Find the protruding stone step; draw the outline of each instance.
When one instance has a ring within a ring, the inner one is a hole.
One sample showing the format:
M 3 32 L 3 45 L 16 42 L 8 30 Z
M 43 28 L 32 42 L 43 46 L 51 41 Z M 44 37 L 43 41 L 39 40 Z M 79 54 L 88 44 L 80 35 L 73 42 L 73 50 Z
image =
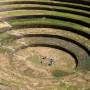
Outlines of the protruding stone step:
M 3 28 L 7 28 L 12 26 L 6 22 L 2 21 L 0 21 L 0 29 Z

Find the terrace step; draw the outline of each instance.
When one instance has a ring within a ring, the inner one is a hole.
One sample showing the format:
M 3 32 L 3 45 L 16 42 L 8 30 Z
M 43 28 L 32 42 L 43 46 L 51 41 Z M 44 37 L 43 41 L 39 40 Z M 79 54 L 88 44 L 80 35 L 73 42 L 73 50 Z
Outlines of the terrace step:
M 62 40 L 58 39 L 54 39 L 53 37 L 53 40 L 51 36 L 51 38 L 49 37 L 50 38 L 45 37 L 41 36 L 43 37 L 39 36 L 41 37 L 29 37 L 31 38 L 27 37 L 28 38 L 22 37 L 27 44 L 28 45 L 24 45 L 17 47 L 17 48 L 15 52 L 17 52 L 19 50 L 26 48 L 30 46 L 31 47 L 35 45 L 38 46 L 36 45 L 41 46 L 39 45 L 44 46 L 42 45 L 47 44 L 46 46 L 48 47 L 48 44 L 52 45 L 55 45 L 55 47 L 58 47 L 56 48 L 61 47 L 65 49 L 66 49 L 75 54 L 75 57 L 77 57 L 78 63 L 79 65 L 80 63 L 79 68 L 80 70 L 82 68 L 84 71 L 85 67 L 87 71 L 89 68 L 90 67 L 86 65 L 88 61 L 88 65 L 89 63 L 90 59 L 89 61 L 90 57 L 90 55 L 89 57 L 85 51 L 82 50 L 84 49 L 82 49 L 76 45 L 73 44 L 69 42 L 65 41 L 61 39 Z M 18 41 L 19 44 L 21 39 L 18 39 L 17 41 L 16 39 L 16 43 Z M 78 50 L 78 54 L 77 52 Z

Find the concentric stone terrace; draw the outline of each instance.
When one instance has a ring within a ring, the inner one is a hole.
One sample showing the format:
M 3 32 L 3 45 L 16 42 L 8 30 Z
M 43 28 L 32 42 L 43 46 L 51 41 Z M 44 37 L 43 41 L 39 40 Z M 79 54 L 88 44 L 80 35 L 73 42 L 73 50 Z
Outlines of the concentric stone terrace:
M 89 90 L 90 83 L 90 79 L 89 75 L 90 71 L 90 1 L 88 0 L 1 0 L 0 3 L 0 90 Z

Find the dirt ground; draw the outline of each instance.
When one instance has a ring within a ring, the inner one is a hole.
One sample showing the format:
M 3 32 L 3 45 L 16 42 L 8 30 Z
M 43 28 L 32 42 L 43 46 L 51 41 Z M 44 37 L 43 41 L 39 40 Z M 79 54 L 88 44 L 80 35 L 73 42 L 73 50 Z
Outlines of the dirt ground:
M 22 45 L 26 45 L 26 44 L 23 39 L 22 41 L 19 40 L 16 45 L 15 43 L 10 46 L 10 44 L 8 47 L 7 43 L 4 47 L 0 46 L 0 90 L 90 90 L 90 71 L 85 71 L 85 72 L 74 70 L 76 65 L 75 62 L 74 58 L 70 55 L 61 50 L 51 49 L 53 48 L 41 47 L 29 47 L 25 49 L 19 51 L 13 54 L 11 53 L 13 50 L 14 52 L 14 47 L 17 47 Z M 17 31 L 14 32 L 13 30 L 11 33 L 12 35 L 16 35 L 19 36 L 23 34 L 34 33 L 36 33 L 37 32 L 25 31 L 26 32 L 22 31 L 22 32 L 17 30 Z M 6 24 L 0 23 L 0 27 L 4 27 L 9 26 Z M 9 52 L 6 50 L 5 49 L 9 49 L 11 52 Z M 51 30 L 49 33 L 50 33 L 53 31 Z M 10 32 L 6 32 L 9 34 L 10 34 Z M 52 59 L 53 61 L 51 65 L 51 63 Z M 1 48 L 6 48 L 4 49 Z M 44 29 L 45 31 L 45 28 Z M 61 34 L 62 36 L 62 33 Z
M 72 59 L 70 60 L 72 61 L 73 59 L 73 58 L 66 54 L 61 51 L 61 52 L 56 51 L 56 52 L 52 49 L 43 47 L 39 47 L 35 48 L 28 48 L 24 50 L 19 51 L 15 54 L 14 55 L 12 59 L 11 60 L 10 54 L 6 53 L 0 53 L 0 89 L 3 90 L 90 90 L 90 72 L 86 72 L 84 73 L 76 71 L 75 71 L 72 73 L 64 76 L 56 77 L 52 76 L 52 74 L 53 73 L 49 72 L 55 69 L 51 69 L 51 67 L 56 68 L 52 66 L 47 66 L 47 63 L 42 66 L 41 64 L 40 66 L 40 62 L 36 62 L 39 60 L 42 60 L 42 57 L 47 57 L 45 60 L 49 57 L 50 58 L 51 58 L 50 55 L 57 56 L 55 57 L 56 58 L 52 57 L 59 62 L 60 60 L 60 66 L 57 66 L 61 69 L 65 67 L 65 65 L 69 69 L 73 68 L 72 63 L 73 65 L 76 63 L 72 62 L 69 62 L 68 64 L 68 60 Z M 61 54 L 65 54 L 64 59 Z M 65 56 L 68 56 L 68 59 L 66 60 Z M 34 60 L 36 61 L 32 61 L 33 60 Z M 52 52 L 54 51 L 54 53 Z

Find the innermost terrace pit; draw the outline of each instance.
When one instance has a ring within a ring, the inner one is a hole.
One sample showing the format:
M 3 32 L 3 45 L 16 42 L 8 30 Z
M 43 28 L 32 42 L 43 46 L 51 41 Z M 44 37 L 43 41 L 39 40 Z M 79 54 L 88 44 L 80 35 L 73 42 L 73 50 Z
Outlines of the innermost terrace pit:
M 48 77 L 49 74 L 49 76 L 52 75 L 57 76 L 59 75 L 56 74 L 60 74 L 59 76 L 66 75 L 67 74 L 71 72 L 75 69 L 76 65 L 74 58 L 69 54 L 68 53 L 61 50 L 60 50 L 53 48 L 49 47 L 45 47 L 39 46 L 41 47 L 29 47 L 22 50 L 20 50 L 17 52 L 15 54 L 13 58 L 13 62 L 12 62 L 14 66 L 14 68 L 15 68 L 25 75 L 33 76 L 34 78 L 35 74 L 32 74 L 35 72 L 36 72 L 40 73 L 36 76 L 39 77 L 39 75 L 42 76 L 44 75 L 44 77 Z M 32 73 L 31 72 L 29 72 L 31 69 Z

